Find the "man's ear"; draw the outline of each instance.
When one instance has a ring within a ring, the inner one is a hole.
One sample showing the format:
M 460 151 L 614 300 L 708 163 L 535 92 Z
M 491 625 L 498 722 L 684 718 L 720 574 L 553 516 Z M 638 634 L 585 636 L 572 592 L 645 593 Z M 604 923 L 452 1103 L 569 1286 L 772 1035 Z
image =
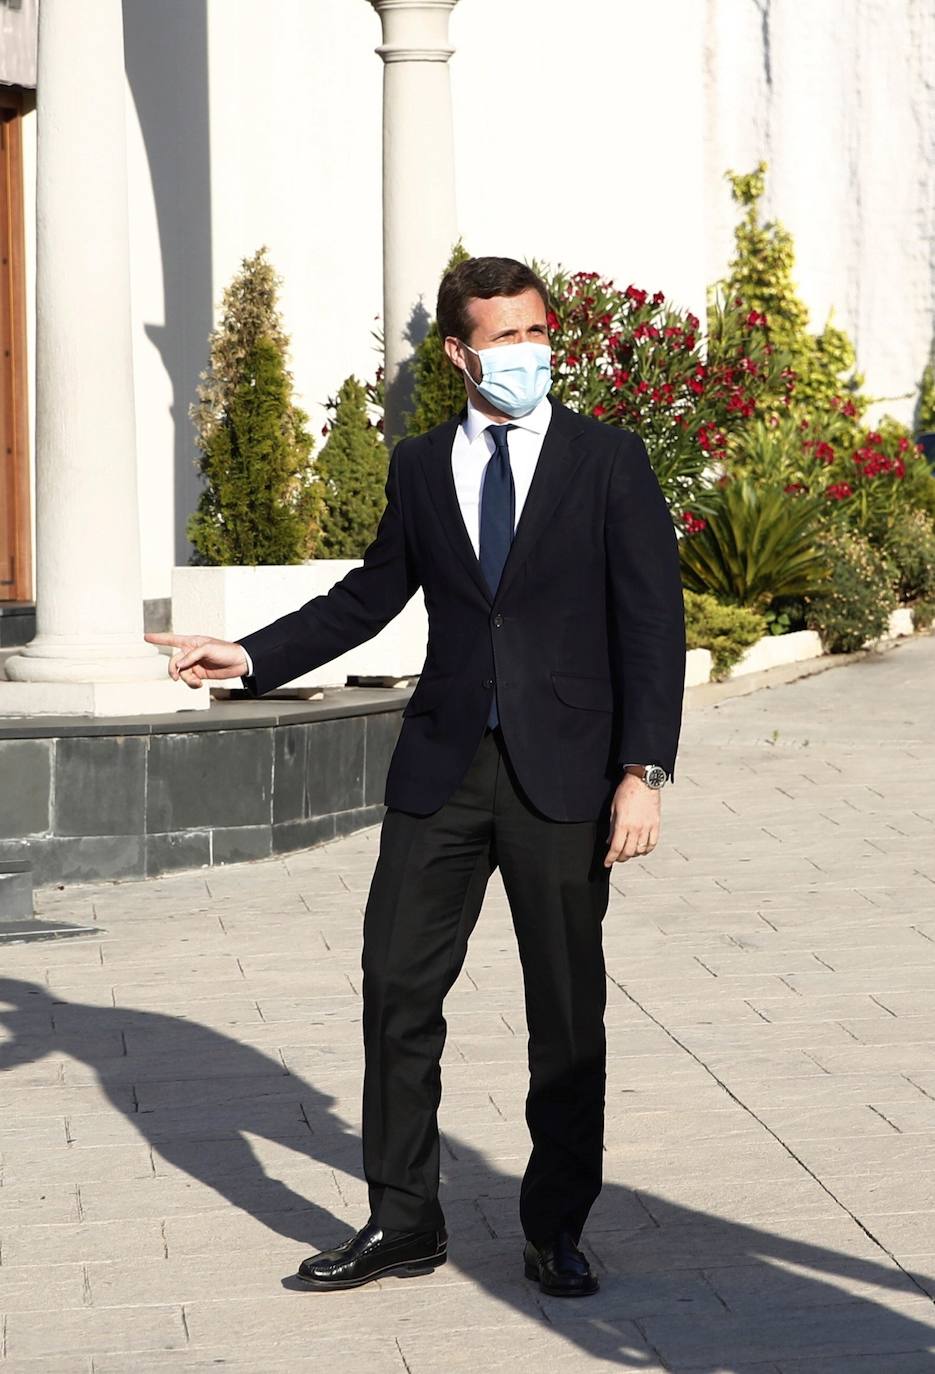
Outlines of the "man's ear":
M 443 342 L 443 346 L 446 354 L 453 367 L 458 371 L 463 371 L 463 367 L 467 364 L 467 359 L 464 355 L 460 342 L 452 336 L 448 336 Z

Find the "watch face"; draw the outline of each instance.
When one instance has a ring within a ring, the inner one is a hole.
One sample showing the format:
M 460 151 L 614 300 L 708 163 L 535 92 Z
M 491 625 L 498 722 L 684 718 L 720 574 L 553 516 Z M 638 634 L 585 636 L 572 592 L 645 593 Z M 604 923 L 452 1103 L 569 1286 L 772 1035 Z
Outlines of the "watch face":
M 647 766 L 645 774 L 645 781 L 650 787 L 659 788 L 663 786 L 667 777 L 666 770 L 659 765 L 653 764 Z

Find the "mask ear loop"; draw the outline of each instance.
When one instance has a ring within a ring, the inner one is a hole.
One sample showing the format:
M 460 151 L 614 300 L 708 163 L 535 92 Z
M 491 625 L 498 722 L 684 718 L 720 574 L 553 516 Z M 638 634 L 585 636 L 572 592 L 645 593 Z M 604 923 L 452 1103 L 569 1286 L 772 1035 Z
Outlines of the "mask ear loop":
M 477 387 L 484 382 L 484 368 L 483 361 L 479 352 L 463 341 L 459 339 L 458 341 L 463 349 L 473 353 L 478 357 L 481 367 L 481 376 L 479 382 L 472 377 L 465 364 L 461 369 L 465 376 Z

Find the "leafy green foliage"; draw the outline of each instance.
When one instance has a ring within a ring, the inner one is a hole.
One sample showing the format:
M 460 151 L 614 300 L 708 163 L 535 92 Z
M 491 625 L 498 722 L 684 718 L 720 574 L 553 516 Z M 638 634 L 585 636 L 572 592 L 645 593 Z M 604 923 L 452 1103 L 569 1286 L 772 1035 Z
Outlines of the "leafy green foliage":
M 935 432 L 935 355 L 929 361 L 923 371 L 919 392 L 915 420 L 916 433 L 920 434 Z
M 935 522 L 926 514 L 920 511 L 911 511 L 895 525 L 887 542 L 887 552 L 896 569 L 896 590 L 901 603 L 910 605 L 935 601 Z
M 819 502 L 806 496 L 791 497 L 779 486 L 759 486 L 742 477 L 714 490 L 706 499 L 691 533 L 684 534 L 679 543 L 683 582 L 692 591 L 710 593 L 727 602 L 764 609 L 773 598 L 801 596 L 818 588 L 828 573 L 827 559 L 816 539 L 820 512 Z
M 716 326 L 703 353 L 699 318 L 667 302 L 662 292 L 652 294 L 632 284 L 621 290 L 592 272 L 569 275 L 564 270 L 532 263 L 547 284 L 552 305 L 548 320 L 554 357 L 552 396 L 577 411 L 639 432 L 646 443 L 657 478 L 675 514 L 691 503 L 709 465 L 725 456 L 731 435 L 756 412 L 761 396 L 782 392 L 782 360 L 768 348 L 763 329 L 733 304 L 715 309 Z
M 317 461 L 316 469 L 323 488 L 324 508 L 321 521 L 320 556 L 332 558 L 360 558 L 374 537 L 385 503 L 384 491 L 387 471 L 387 452 L 380 433 L 368 416 L 366 387 L 352 375 L 342 385 L 333 404 L 333 418 L 326 443 Z
M 210 363 L 197 388 L 198 402 L 190 407 L 200 456 L 196 463 L 205 481 L 196 511 L 189 518 L 186 532 L 195 549 L 191 561 L 197 565 L 298 563 L 313 555 L 318 535 L 320 495 L 311 460 L 313 441 L 307 429 L 308 416 L 292 400 L 292 379 L 286 365 L 287 344 L 276 302 L 279 280 L 261 247 L 253 257 L 243 260 L 240 271 L 224 293 L 222 317 L 210 340 Z
M 769 341 L 784 353 L 795 376 L 795 401 L 809 409 L 830 410 L 832 399 L 849 393 L 861 412 L 869 402 L 861 394 L 863 379 L 855 370 L 855 349 L 846 334 L 828 321 L 819 334 L 809 332 L 809 312 L 797 292 L 793 277 L 795 257 L 792 235 L 779 221 L 762 221 L 760 205 L 765 189 L 766 162 L 760 162 L 751 174 L 726 173 L 733 200 L 743 209 L 743 216 L 735 231 L 735 250 L 726 279 L 719 286 L 727 300 L 740 299 L 747 308 L 764 316 Z
M 766 633 L 766 622 L 760 613 L 748 607 L 724 604 L 711 595 L 685 589 L 684 593 L 687 649 L 708 648 L 712 655 L 712 676 L 717 680 L 725 678 L 746 649 Z
M 270 338 L 259 337 L 241 362 L 241 378 L 233 389 L 222 420 L 207 437 L 199 466 L 206 480 L 197 509 L 188 520 L 187 533 L 198 554 L 192 561 L 204 565 L 273 565 L 298 563 L 310 556 L 316 542 L 320 509 L 318 487 L 307 464 L 313 442 L 304 427 L 305 415 L 290 404 L 290 388 L 278 345 Z
M 461 410 L 465 402 L 465 387 L 461 373 L 453 367 L 446 354 L 439 333 L 437 322 L 433 318 L 424 338 L 416 349 L 413 367 L 414 379 L 414 409 L 407 419 L 407 435 L 421 434 L 450 418 Z M 470 257 L 459 240 L 452 251 L 446 270 L 453 268 Z
M 896 571 L 889 559 L 866 538 L 851 530 L 832 528 L 825 533 L 824 541 L 829 557 L 828 579 L 822 590 L 806 598 L 808 625 L 820 633 L 825 650 L 829 652 L 855 652 L 868 641 L 875 641 L 886 633 L 890 613 L 897 604 Z

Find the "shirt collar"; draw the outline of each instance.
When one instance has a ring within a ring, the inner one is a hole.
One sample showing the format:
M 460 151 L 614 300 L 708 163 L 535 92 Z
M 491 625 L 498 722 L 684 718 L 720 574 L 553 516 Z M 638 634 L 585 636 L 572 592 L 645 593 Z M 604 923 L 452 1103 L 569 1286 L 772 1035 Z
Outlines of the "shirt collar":
M 544 435 L 551 421 L 552 409 L 548 396 L 545 396 L 529 414 L 508 422 L 519 428 L 530 431 L 540 436 Z M 469 443 L 473 443 L 483 431 L 498 422 L 485 415 L 467 399 L 467 414 L 462 426 Z

